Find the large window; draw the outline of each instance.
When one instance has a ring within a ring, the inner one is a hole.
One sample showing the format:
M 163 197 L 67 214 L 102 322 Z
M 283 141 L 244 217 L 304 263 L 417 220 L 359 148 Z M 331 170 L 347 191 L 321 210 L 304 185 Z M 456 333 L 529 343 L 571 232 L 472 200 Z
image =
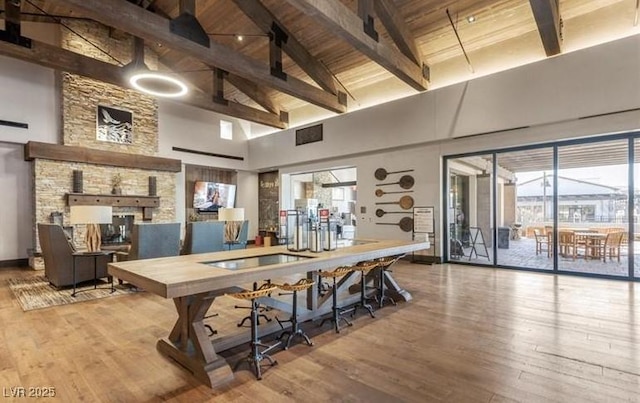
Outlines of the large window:
M 640 255 L 639 247 L 635 247 L 637 222 L 640 215 L 640 132 L 578 141 L 574 140 L 529 147 L 523 147 L 480 154 L 460 155 L 445 158 L 446 176 L 446 218 L 445 227 L 448 231 L 447 260 L 466 263 L 493 265 L 611 277 L 640 279 Z M 477 255 L 478 248 L 472 236 L 481 232 L 486 254 Z M 632 167 L 633 181 L 629 176 Z

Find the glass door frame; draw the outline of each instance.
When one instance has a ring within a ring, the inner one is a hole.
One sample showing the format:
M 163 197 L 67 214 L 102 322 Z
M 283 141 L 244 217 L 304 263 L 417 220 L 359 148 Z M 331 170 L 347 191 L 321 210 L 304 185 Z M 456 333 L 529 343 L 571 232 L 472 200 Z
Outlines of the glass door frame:
M 558 181 L 559 159 L 558 151 L 560 147 L 627 139 L 628 195 L 627 199 L 628 243 L 627 247 L 628 261 L 628 276 L 620 276 L 559 270 L 558 265 L 557 241 L 553 245 L 553 270 L 500 265 L 498 258 L 497 246 L 492 248 L 493 261 L 489 264 L 480 266 L 547 273 L 554 273 L 630 281 L 640 281 L 640 275 L 635 276 L 634 253 L 634 239 L 635 229 L 634 216 L 635 190 L 635 142 L 640 140 L 640 131 L 634 131 L 617 134 L 596 136 L 584 139 L 575 139 L 498 149 L 486 150 L 474 152 L 448 155 L 443 156 L 442 205 L 441 211 L 448 212 L 449 194 L 450 187 L 449 178 L 449 161 L 459 158 L 492 155 L 492 193 L 493 201 L 491 206 L 492 214 L 492 231 L 491 235 L 495 241 L 497 237 L 497 217 L 498 207 L 496 202 L 498 182 L 498 156 L 503 153 L 548 148 L 553 148 L 553 214 L 554 240 L 557 239 L 558 225 Z M 443 232 L 442 239 L 443 251 L 442 262 L 447 263 L 478 266 L 473 263 L 449 259 L 449 229 L 448 214 L 441 214 Z

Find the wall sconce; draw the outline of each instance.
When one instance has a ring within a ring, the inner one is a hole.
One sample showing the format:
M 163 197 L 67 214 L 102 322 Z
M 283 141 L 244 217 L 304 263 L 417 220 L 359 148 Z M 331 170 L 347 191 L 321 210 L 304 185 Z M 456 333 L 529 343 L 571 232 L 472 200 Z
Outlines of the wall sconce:
M 85 237 L 87 251 L 92 252 L 100 251 L 101 237 L 101 232 L 98 224 L 108 224 L 112 223 L 112 206 L 75 205 L 70 206 L 70 221 L 72 225 L 81 224 L 86 224 L 87 226 Z

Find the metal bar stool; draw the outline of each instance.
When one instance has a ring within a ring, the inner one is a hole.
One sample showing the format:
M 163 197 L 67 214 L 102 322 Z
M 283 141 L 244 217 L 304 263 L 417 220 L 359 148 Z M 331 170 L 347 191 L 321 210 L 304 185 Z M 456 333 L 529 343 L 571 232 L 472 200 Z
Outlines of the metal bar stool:
M 258 315 L 257 324 L 260 325 L 260 318 L 264 318 L 267 322 L 271 322 L 273 320 L 268 317 L 263 312 L 269 311 L 269 308 L 264 306 L 259 305 L 258 310 Z M 243 327 L 246 321 L 251 321 L 251 313 L 245 317 L 239 322 L 237 324 L 238 327 Z M 246 307 L 247 306 L 234 305 L 234 309 L 252 309 L 252 306 Z M 255 281 L 253 284 L 253 290 L 257 290 L 257 284 Z M 267 279 L 269 280 L 265 280 L 266 283 L 269 284 L 271 280 Z
M 360 262 L 356 265 L 352 267 L 353 271 L 359 271 L 361 274 L 361 287 L 360 303 L 355 307 L 351 316 L 355 316 L 358 308 L 363 308 L 367 310 L 372 318 L 375 318 L 374 312 L 372 306 L 366 301 L 371 298 L 366 297 L 366 276 L 368 272 L 378 267 L 378 262 L 374 261 L 368 261 L 364 262 Z
M 280 339 L 287 334 L 287 338 L 284 349 L 288 349 L 294 337 L 298 336 L 303 338 L 309 346 L 312 346 L 313 344 L 308 336 L 299 325 L 297 318 L 297 295 L 298 291 L 303 291 L 313 286 L 316 283 L 310 279 L 304 278 L 293 284 L 288 284 L 286 283 L 278 286 L 281 290 L 292 292 L 293 294 L 292 315 L 289 320 L 280 321 L 276 315 L 276 319 L 283 329 L 282 323 L 291 322 L 291 330 L 286 330 L 277 338 Z
M 396 303 L 390 296 L 386 295 L 385 288 L 385 272 L 404 255 L 399 255 L 397 256 L 391 256 L 378 259 L 375 261 L 378 263 L 379 273 L 378 295 L 375 299 L 381 309 L 383 307 L 385 300 L 389 300 L 395 307 Z
M 353 325 L 344 317 L 342 315 L 353 311 L 353 309 L 345 309 L 337 307 L 337 278 L 342 277 L 354 271 L 352 266 L 341 266 L 331 271 L 319 271 L 318 275 L 322 278 L 333 278 L 332 293 L 332 316 L 323 320 L 320 324 L 321 327 L 327 319 L 335 323 L 334 324 L 336 333 L 340 333 L 340 327 L 339 322 L 341 319 L 345 321 L 348 327 Z
M 261 366 L 261 361 L 266 358 L 272 366 L 277 365 L 277 361 L 274 360 L 267 354 L 273 349 L 281 345 L 281 341 L 272 345 L 267 345 L 260 342 L 258 334 L 258 298 L 265 297 L 277 289 L 277 286 L 269 283 L 266 283 L 254 290 L 247 290 L 229 295 L 235 298 L 245 300 L 250 300 L 251 304 L 251 350 L 248 356 L 236 364 L 235 368 L 246 361 L 254 369 L 258 380 L 262 379 Z M 259 348 L 265 348 L 262 350 Z

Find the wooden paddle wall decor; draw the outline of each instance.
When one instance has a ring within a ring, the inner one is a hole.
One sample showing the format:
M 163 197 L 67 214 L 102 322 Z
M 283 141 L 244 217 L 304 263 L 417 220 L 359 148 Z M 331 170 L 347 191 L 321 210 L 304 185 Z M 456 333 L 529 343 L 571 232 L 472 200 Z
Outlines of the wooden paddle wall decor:
M 398 186 L 389 190 L 384 190 L 380 188 L 375 190 L 375 196 L 383 199 L 385 195 L 389 195 L 407 193 L 412 193 L 412 189 L 415 183 L 415 179 L 412 175 L 406 174 L 414 171 L 413 169 L 401 169 L 388 171 L 384 168 L 377 168 L 374 173 L 374 177 L 379 181 L 386 181 L 388 177 L 398 174 L 405 174 L 395 180 L 391 179 L 390 181 L 376 184 L 376 187 L 389 186 Z M 381 218 L 387 214 L 410 214 L 410 210 L 414 205 L 414 198 L 408 195 L 403 195 L 399 200 L 391 201 L 382 201 L 374 203 L 377 205 L 383 205 L 394 204 L 399 205 L 403 211 L 386 211 L 380 208 L 376 209 L 375 213 L 377 218 Z M 406 216 L 400 218 L 399 222 L 377 222 L 378 225 L 393 225 L 398 226 L 403 232 L 411 232 L 413 228 L 413 221 L 412 217 Z

